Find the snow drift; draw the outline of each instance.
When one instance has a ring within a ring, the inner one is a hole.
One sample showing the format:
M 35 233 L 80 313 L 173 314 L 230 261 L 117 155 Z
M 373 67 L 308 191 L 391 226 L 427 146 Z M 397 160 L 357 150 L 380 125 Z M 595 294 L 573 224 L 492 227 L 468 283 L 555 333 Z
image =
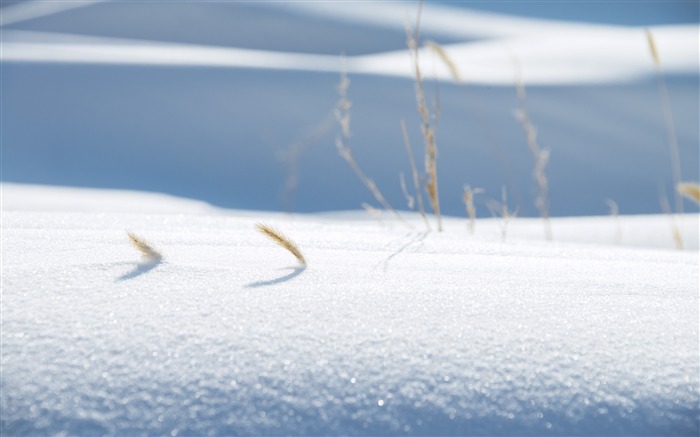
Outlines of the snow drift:
M 590 435 L 697 434 L 699 427 L 698 389 L 698 253 L 692 252 L 509 239 L 506 243 L 487 235 L 469 237 L 462 220 L 447 220 L 444 234 L 337 217 L 203 211 L 198 203 L 181 213 L 163 212 L 168 200 L 149 213 L 153 199 L 70 190 L 66 193 L 88 205 L 97 198 L 114 200 L 125 211 L 38 211 L 19 196 L 9 196 L 2 213 L 2 428 L 5 435 L 70 434 L 139 435 L 384 435 Z M 298 242 L 310 266 L 298 269 L 292 257 L 255 232 L 254 223 L 260 219 L 280 227 Z M 125 228 L 142 235 L 164 254 L 160 264 L 144 265 L 126 240 Z M 650 219 L 649 232 L 668 232 L 666 225 L 656 229 Z M 3 192 L 18 192 L 22 187 L 5 187 Z

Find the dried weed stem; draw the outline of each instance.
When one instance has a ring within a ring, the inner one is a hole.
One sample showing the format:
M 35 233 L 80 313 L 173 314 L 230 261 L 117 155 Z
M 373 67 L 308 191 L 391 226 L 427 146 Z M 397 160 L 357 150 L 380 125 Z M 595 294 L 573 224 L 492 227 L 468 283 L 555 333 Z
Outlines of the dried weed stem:
M 476 209 L 474 202 L 474 198 L 476 194 L 482 193 L 484 190 L 479 188 L 473 189 L 468 185 L 464 185 L 464 191 L 463 200 L 465 204 L 467 213 L 469 218 L 469 230 L 472 235 L 475 233 Z
M 680 230 L 676 220 L 676 217 L 671 210 L 668 199 L 662 187 L 659 188 L 660 196 L 660 200 L 662 211 L 667 214 L 670 220 L 670 226 L 673 239 L 675 245 L 678 250 L 684 250 L 684 244 Z
M 425 148 L 425 169 L 426 173 L 425 188 L 438 224 L 438 232 L 442 231 L 442 225 L 439 202 L 437 172 L 437 149 L 435 139 L 435 128 L 434 124 L 431 120 L 431 115 L 427 108 L 423 84 L 423 78 L 420 66 L 418 44 L 420 24 L 420 20 L 422 11 L 422 1 L 419 7 L 416 26 L 413 31 L 407 25 L 407 43 L 413 62 L 415 77 L 415 85 L 418 110 L 422 121 L 421 125 Z
M 517 211 L 513 212 L 509 212 L 507 197 L 506 188 L 502 186 L 502 191 L 501 202 L 494 200 L 487 201 L 487 206 L 494 217 L 500 216 L 502 220 L 500 224 L 502 241 L 506 241 L 508 226 L 511 220 L 517 216 Z
M 384 223 L 382 216 L 381 210 L 380 210 L 365 202 L 364 201 L 361 205 L 365 211 L 378 221 L 380 225 L 383 225 Z
M 672 172 L 674 180 L 674 186 L 678 187 L 682 180 L 681 171 L 680 155 L 678 141 L 673 114 L 671 107 L 669 94 L 664 75 L 663 70 L 655 40 L 651 31 L 647 28 L 646 33 L 647 40 L 654 65 L 657 74 L 665 121 L 668 141 L 671 158 Z M 675 213 L 683 213 L 683 205 L 681 193 L 676 190 L 674 194 L 675 202 Z
M 329 114 L 320 122 L 307 134 L 299 140 L 293 143 L 285 149 L 277 153 L 277 157 L 283 162 L 287 170 L 287 174 L 282 194 L 282 200 L 286 211 L 292 214 L 294 207 L 295 195 L 301 179 L 299 166 L 302 155 L 306 152 L 313 146 L 324 138 L 335 126 L 335 121 L 333 111 L 329 111 Z
M 515 57 L 513 61 L 516 73 L 515 81 L 518 99 L 520 103 L 520 108 L 516 109 L 514 114 L 524 130 L 529 150 L 534 162 L 534 167 L 533 176 L 536 182 L 538 189 L 538 194 L 535 200 L 535 205 L 539 212 L 544 222 L 545 228 L 545 235 L 547 240 L 553 240 L 549 212 L 549 207 L 548 180 L 545 173 L 545 169 L 548 163 L 550 155 L 550 150 L 541 148 L 537 141 L 537 133 L 536 129 L 529 119 L 527 109 L 525 88 L 522 76 L 521 68 L 519 63 Z
M 350 81 L 344 68 L 341 68 L 341 78 L 337 88 L 338 93 L 340 97 L 335 112 L 336 119 L 341 127 L 341 134 L 336 140 L 336 144 L 339 154 L 348 164 L 359 179 L 369 190 L 385 210 L 389 211 L 398 219 L 410 226 L 403 218 L 388 202 L 379 190 L 375 182 L 365 174 L 354 159 L 350 146 L 350 113 L 351 103 L 347 97 Z

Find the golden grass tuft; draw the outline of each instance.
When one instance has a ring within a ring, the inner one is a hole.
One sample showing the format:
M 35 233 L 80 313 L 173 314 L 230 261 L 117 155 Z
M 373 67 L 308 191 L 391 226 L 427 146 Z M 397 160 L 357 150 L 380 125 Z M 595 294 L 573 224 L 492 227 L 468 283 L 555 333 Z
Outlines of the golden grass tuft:
M 132 245 L 141 253 L 143 258 L 148 261 L 157 261 L 162 259 L 162 255 L 143 239 L 131 232 L 127 231 L 127 234 Z
M 676 185 L 677 192 L 686 197 L 694 201 L 700 205 L 700 186 L 698 183 L 690 182 L 682 182 Z
M 270 226 L 259 222 L 256 226 L 258 230 L 270 239 L 294 255 L 294 256 L 304 268 L 307 264 L 306 261 L 297 244 L 281 232 Z

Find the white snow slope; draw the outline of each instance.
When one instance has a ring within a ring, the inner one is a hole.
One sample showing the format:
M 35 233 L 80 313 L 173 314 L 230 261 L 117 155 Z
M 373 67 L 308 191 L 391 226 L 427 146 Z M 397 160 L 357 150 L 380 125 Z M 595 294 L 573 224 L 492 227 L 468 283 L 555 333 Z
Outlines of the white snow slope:
M 554 243 L 484 235 L 468 236 L 464 220 L 448 219 L 446 233 L 424 233 L 417 219 L 413 230 L 397 224 L 385 228 L 372 221 L 318 215 L 294 216 L 217 210 L 179 200 L 105 191 L 46 191 L 43 196 L 67 196 L 86 205 L 79 211 L 33 205 L 39 188 L 4 185 L 2 220 L 2 436 L 27 435 L 597 435 L 697 435 L 699 428 L 698 252 L 565 243 L 560 221 L 554 220 Z M 297 268 L 292 257 L 253 230 L 257 220 L 277 226 L 298 242 L 310 265 L 305 269 Z M 142 264 L 126 239 L 127 228 L 150 241 L 165 255 L 159 264 Z M 646 217 L 649 234 L 668 232 L 666 218 Z M 684 237 L 697 246 L 697 215 L 687 215 L 691 231 Z M 591 226 L 614 228 L 614 222 L 578 220 Z M 90 207 L 98 199 L 112 208 Z

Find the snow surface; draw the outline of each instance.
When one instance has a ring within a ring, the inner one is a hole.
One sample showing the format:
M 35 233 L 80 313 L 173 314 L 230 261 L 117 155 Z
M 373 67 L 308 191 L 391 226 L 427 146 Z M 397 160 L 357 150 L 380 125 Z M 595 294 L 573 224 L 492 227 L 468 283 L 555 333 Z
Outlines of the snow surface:
M 425 4 L 420 35 L 441 44 L 456 62 L 466 83 L 455 83 L 435 55 L 422 52 L 424 74 L 442 79 L 425 87 L 440 104 L 438 169 L 446 232 L 426 232 L 419 216 L 404 212 L 411 228 L 384 215 L 381 223 L 354 209 L 371 197 L 335 150 L 339 53 L 345 53 L 352 84 L 352 150 L 357 161 L 396 208 L 405 204 L 397 175 L 410 173 L 398 121 L 405 119 L 418 162 L 422 140 L 403 25 L 415 19 L 416 4 L 404 2 L 3 2 L 0 6 L 2 197 L 0 268 L 0 435 L 698 435 L 700 429 L 699 219 L 697 205 L 685 201 L 685 215 L 659 215 L 659 198 L 673 191 L 665 115 L 644 29 L 652 29 L 662 62 L 679 145 L 683 180 L 699 180 L 698 3 L 595 3 L 512 2 Z M 542 148 L 552 150 L 548 173 L 552 216 L 552 242 L 543 241 L 544 227 L 533 206 L 532 164 L 521 127 L 515 119 L 514 56 L 522 67 L 529 113 Z M 507 187 L 510 209 L 519 211 L 502 238 L 502 219 L 478 219 L 474 236 L 468 233 L 462 200 L 464 183 L 486 190 L 475 198 L 480 217 L 488 216 L 487 203 Z M 255 231 L 257 221 L 279 227 L 299 244 L 310 265 L 302 270 L 290 255 Z M 162 260 L 145 262 L 128 242 L 127 230 L 149 241 L 163 254 Z M 550 20 L 583 7 L 593 22 Z M 674 249 L 671 224 L 679 226 L 685 250 Z M 607 216 L 606 198 L 615 200 L 623 216 Z M 294 215 L 256 210 L 282 210 L 326 213 Z M 527 6 L 529 18 L 508 13 Z
M 483 40 L 448 44 L 443 47 L 462 76 L 470 83 L 510 86 L 514 81 L 513 61 L 517 59 L 524 72 L 523 80 L 530 85 L 610 83 L 622 80 L 638 79 L 648 74 L 650 55 L 646 37 L 647 28 L 574 23 L 529 19 L 433 6 L 426 10 L 427 31 L 464 39 L 479 38 Z M 3 49 L 0 57 L 3 61 L 20 62 L 100 64 L 190 67 L 216 67 L 296 70 L 314 72 L 340 72 L 339 53 L 320 55 L 290 51 L 256 50 L 121 38 L 112 38 L 61 33 L 6 30 L 3 34 Z M 663 54 L 663 68 L 671 74 L 696 74 L 698 70 L 698 24 L 650 26 L 658 52 Z M 374 2 L 369 8 L 358 8 L 356 4 L 348 3 L 344 5 L 296 2 L 286 6 L 314 15 L 319 14 L 341 21 L 353 18 L 363 24 L 403 25 L 415 5 Z M 412 79 L 415 72 L 406 48 L 393 52 L 348 57 L 342 65 L 348 73 L 395 76 Z M 429 49 L 421 49 L 421 67 L 427 77 L 450 81 L 455 79 L 443 62 L 434 58 Z
M 139 193 L 29 187 L 2 185 L 2 435 L 273 435 L 505 435 L 697 435 L 700 427 L 699 384 L 698 251 L 681 251 L 528 240 L 479 234 L 469 237 L 464 220 L 448 219 L 446 233 L 425 233 L 414 216 L 415 229 L 339 215 L 293 215 L 204 209 L 200 203 Z M 298 269 L 292 257 L 253 230 L 257 220 L 277 226 L 299 243 L 310 267 Z M 150 241 L 165 257 L 159 264 L 142 263 L 126 238 L 127 229 Z M 69 198 L 84 205 L 80 210 L 39 206 L 47 198 Z M 653 225 L 655 217 L 621 217 L 622 223 L 647 220 L 649 234 L 669 230 Z M 605 219 L 576 219 L 601 229 Z M 612 217 L 604 226 L 615 228 Z

